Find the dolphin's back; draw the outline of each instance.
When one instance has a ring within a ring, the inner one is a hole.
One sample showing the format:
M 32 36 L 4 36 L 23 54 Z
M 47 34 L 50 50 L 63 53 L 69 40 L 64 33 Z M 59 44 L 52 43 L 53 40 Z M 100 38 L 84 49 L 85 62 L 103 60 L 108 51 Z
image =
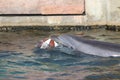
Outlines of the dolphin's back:
M 69 35 L 70 36 L 75 39 L 75 40 L 80 41 L 83 43 L 94 46 L 94 47 L 98 47 L 99 48 L 108 50 L 113 51 L 120 52 L 120 44 L 111 43 L 107 42 L 98 41 L 94 40 L 88 40 L 77 36 Z
M 68 47 L 73 48 L 75 50 L 88 54 L 96 55 L 106 57 L 113 56 L 117 57 L 115 56 L 120 56 L 120 44 L 117 44 L 105 42 L 98 41 L 85 39 L 81 37 L 72 35 L 64 34 L 66 35 L 62 35 L 56 38 L 56 42 L 57 41 Z

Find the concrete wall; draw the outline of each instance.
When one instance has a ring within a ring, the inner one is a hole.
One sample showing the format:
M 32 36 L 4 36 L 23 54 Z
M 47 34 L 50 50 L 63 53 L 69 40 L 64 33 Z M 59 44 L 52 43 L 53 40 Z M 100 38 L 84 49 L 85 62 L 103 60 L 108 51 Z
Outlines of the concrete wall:
M 7 0 L 3 1 L 5 0 L 0 0 L 0 14 L 82 14 L 84 11 L 84 0 Z
M 55 16 L 0 16 L 0 26 L 17 26 L 34 25 L 32 26 L 37 25 L 44 25 L 42 26 L 47 25 L 53 26 L 60 25 L 86 25 L 84 26 L 89 25 L 107 25 L 105 24 L 112 25 L 120 25 L 119 20 L 120 22 L 120 1 L 118 0 L 85 0 L 85 8 L 86 14 L 84 15 L 70 15 L 66 16 L 68 15 L 62 16 L 63 15 Z
M 113 24 L 120 25 L 120 0 L 108 0 L 107 11 L 107 18 L 108 24 L 115 25 Z

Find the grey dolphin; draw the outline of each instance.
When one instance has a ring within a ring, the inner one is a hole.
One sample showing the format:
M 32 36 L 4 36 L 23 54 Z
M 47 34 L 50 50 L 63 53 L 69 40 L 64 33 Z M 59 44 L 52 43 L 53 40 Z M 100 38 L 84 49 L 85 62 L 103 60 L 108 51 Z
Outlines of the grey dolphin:
M 65 34 L 63 35 L 61 35 L 57 37 L 52 36 L 51 38 L 57 42 L 59 42 L 59 43 L 64 45 L 68 47 L 73 49 L 74 50 L 82 52 L 87 54 L 100 56 L 105 57 L 112 57 L 110 56 L 116 57 L 120 57 L 120 44 L 116 44 L 112 43 L 99 41 L 93 40 L 84 39 L 84 38 L 78 36 Z

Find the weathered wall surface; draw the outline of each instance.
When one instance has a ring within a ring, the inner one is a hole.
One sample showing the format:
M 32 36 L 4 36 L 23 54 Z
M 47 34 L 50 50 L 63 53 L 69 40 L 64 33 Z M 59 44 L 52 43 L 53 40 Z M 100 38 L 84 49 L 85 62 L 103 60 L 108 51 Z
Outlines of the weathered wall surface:
M 120 0 L 108 0 L 107 9 L 107 18 L 108 24 L 115 25 L 113 24 L 120 25 Z
M 55 15 L 51 16 L 0 16 L 0 25 L 3 26 L 17 26 L 22 25 L 20 26 L 24 25 L 22 26 L 29 25 L 51 25 L 49 26 L 54 25 L 52 26 L 57 25 L 86 25 L 84 26 L 89 25 L 107 25 L 105 24 L 112 25 L 120 25 L 119 20 L 120 22 L 120 1 L 118 0 L 91 0 L 93 1 L 89 0 L 85 0 L 85 10 L 86 14 L 84 15 L 70 15 L 66 16 L 68 15 L 62 16 L 64 15 L 53 16 Z
M 0 14 L 82 14 L 84 11 L 84 0 L 16 0 L 18 1 L 14 0 L 0 0 Z

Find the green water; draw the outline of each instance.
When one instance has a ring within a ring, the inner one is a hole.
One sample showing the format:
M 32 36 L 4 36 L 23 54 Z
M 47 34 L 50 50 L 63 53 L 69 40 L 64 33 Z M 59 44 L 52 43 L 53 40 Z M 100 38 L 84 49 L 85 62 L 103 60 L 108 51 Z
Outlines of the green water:
M 23 50 L 23 53 L 16 51 L 18 50 L 12 51 L 8 51 L 6 47 L 6 51 L 0 51 L 0 80 L 120 80 L 120 58 L 111 58 L 113 57 L 107 58 L 90 55 L 80 53 L 82 54 L 80 55 L 73 55 L 62 52 L 61 51 L 60 49 L 47 50 L 43 50 L 36 48 L 35 48 L 31 50 L 31 54 L 27 55 L 25 54 Z M 83 31 L 84 35 L 83 37 L 87 38 L 92 39 L 109 42 L 116 43 L 120 44 L 120 32 L 115 32 L 99 30 L 95 30 L 91 31 Z M 63 34 L 63 32 L 42 32 L 33 32 L 31 36 L 34 38 L 34 36 L 36 36 L 40 38 L 40 39 L 44 37 L 48 37 L 48 36 L 56 33 L 57 34 Z M 65 33 L 76 34 L 80 34 L 81 32 L 76 31 L 72 32 L 64 32 Z M 79 52 L 74 51 L 71 53 L 75 54 Z M 1 37 L 4 34 L 4 35 L 8 35 L 8 34 L 1 33 Z M 22 34 L 18 33 L 13 33 L 15 34 L 19 35 L 18 36 Z M 72 51 L 70 50 L 66 48 L 68 51 Z M 28 33 L 26 35 L 30 34 L 32 33 Z

